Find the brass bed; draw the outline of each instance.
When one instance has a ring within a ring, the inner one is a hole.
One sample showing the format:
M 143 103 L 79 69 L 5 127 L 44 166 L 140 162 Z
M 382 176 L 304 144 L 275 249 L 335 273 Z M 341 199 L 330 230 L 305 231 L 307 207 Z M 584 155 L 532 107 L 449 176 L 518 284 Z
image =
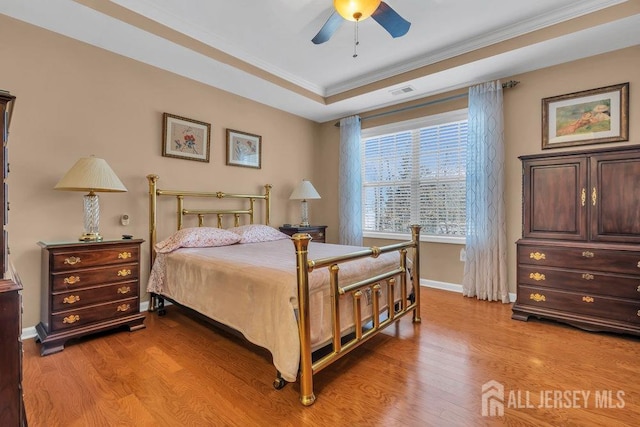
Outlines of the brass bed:
M 292 299 L 297 299 L 294 316 L 296 341 L 299 345 L 299 367 L 293 377 L 298 378 L 300 385 L 300 399 L 303 405 L 311 405 L 315 400 L 312 376 L 374 336 L 388 326 L 411 312 L 415 323 L 420 322 L 419 249 L 419 226 L 412 226 L 412 239 L 406 242 L 380 247 L 363 248 L 317 243 L 311 243 L 310 235 L 299 233 L 290 238 L 293 243 L 290 273 L 296 289 Z M 185 219 L 191 217 L 198 227 L 204 227 L 206 217 L 215 217 L 215 227 L 223 228 L 228 218 L 236 228 L 243 222 L 253 225 L 257 211 L 256 202 L 260 204 L 265 226 L 270 224 L 271 185 L 264 185 L 264 194 L 231 194 L 220 192 L 201 192 L 158 189 L 158 175 L 148 175 L 149 189 L 149 237 L 151 264 L 153 268 L 157 257 L 156 248 L 158 229 L 158 198 L 163 197 L 172 197 L 176 199 L 177 230 L 182 230 L 185 225 Z M 312 342 L 312 318 L 309 311 L 320 310 L 310 306 L 310 287 L 314 287 L 320 274 L 330 296 L 329 338 L 323 351 L 314 353 L 316 342 Z M 382 272 L 378 266 L 374 272 L 350 281 L 347 273 L 355 263 L 374 263 L 380 263 L 387 257 Z M 174 300 L 171 295 L 154 289 L 150 293 L 149 311 L 164 312 L 164 299 L 194 309 L 187 304 Z M 211 209 L 214 201 L 222 199 L 235 200 L 242 205 L 241 209 Z M 309 249 L 314 248 L 317 253 L 325 254 L 332 246 L 341 249 L 337 254 L 309 260 Z M 283 387 L 286 383 L 278 368 L 274 385 L 276 389 Z M 344 314 L 344 296 L 353 303 L 348 318 Z M 207 205 L 203 208 L 185 208 L 185 199 L 196 205 Z M 248 339 L 257 344 L 269 349 L 261 343 Z M 213 319 L 212 314 L 200 312 Z M 388 264 L 393 256 L 393 265 Z M 310 281 L 310 274 L 315 281 Z M 241 245 L 233 245 L 234 249 Z

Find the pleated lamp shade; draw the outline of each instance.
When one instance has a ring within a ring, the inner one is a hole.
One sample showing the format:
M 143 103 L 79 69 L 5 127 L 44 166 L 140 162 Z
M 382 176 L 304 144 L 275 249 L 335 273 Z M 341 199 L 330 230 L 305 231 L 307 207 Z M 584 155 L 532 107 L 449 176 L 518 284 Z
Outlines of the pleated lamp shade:
M 89 191 L 84 197 L 84 231 L 79 240 L 84 241 L 101 241 L 102 237 L 99 232 L 99 199 L 95 192 L 127 192 L 126 188 L 104 159 L 93 157 L 86 157 L 78 160 L 73 166 L 60 180 L 53 189 L 68 191 Z
M 127 192 L 126 188 L 111 168 L 104 159 L 93 157 L 86 157 L 78 160 L 73 166 L 60 180 L 53 189 L 57 190 L 74 191 L 107 192 Z

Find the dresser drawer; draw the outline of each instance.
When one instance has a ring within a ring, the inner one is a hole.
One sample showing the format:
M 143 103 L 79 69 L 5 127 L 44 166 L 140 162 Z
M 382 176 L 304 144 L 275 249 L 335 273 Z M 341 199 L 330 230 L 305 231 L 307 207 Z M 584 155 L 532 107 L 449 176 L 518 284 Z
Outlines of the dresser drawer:
M 57 331 L 77 327 L 97 322 L 104 322 L 104 321 L 139 313 L 138 298 L 129 298 L 108 303 L 74 310 L 70 310 L 51 315 L 51 331 Z
M 539 308 L 550 309 L 568 313 L 577 314 L 640 324 L 640 301 L 625 300 L 605 297 L 583 293 L 565 292 L 547 288 L 518 285 L 518 305 L 527 305 Z
M 139 246 L 132 246 L 113 248 L 106 248 L 95 250 L 73 250 L 57 252 L 52 255 L 52 270 L 58 272 L 107 265 L 137 262 L 139 258 Z
M 75 309 L 106 302 L 110 302 L 121 299 L 138 296 L 138 284 L 135 282 L 126 282 L 107 286 L 102 286 L 81 290 L 52 294 L 51 301 L 53 313 Z
M 599 271 L 633 275 L 640 275 L 640 251 L 629 251 L 584 247 L 559 247 L 540 245 L 518 245 L 518 263 L 554 267 L 569 267 L 576 270 Z
M 99 284 L 105 284 L 138 279 L 139 275 L 139 264 L 124 264 L 107 267 L 90 269 L 82 269 L 60 273 L 55 273 L 51 275 L 51 279 L 54 292 L 59 291 L 64 291 L 89 287 Z
M 525 265 L 521 265 L 518 269 L 518 283 L 551 288 L 564 291 L 581 292 L 630 299 L 636 299 L 640 300 L 640 276 L 627 276 L 608 274 L 604 274 L 599 272 L 570 270 L 547 267 Z

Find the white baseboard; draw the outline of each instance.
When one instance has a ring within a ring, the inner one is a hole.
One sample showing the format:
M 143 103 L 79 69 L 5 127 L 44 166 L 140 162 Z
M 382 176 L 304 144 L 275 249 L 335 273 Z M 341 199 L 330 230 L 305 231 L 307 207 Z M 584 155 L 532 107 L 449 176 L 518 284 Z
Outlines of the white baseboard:
M 420 285 L 426 287 L 427 287 L 449 291 L 460 293 L 462 294 L 462 285 L 445 282 L 433 281 L 435 280 L 420 279 Z M 509 302 L 516 302 L 516 293 L 509 293 Z

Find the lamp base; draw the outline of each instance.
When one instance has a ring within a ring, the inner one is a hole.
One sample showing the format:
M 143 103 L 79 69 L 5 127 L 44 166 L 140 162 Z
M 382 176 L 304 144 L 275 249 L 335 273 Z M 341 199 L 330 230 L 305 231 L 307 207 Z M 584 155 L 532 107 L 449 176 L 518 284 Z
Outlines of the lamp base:
M 84 233 L 80 236 L 79 240 L 82 241 L 102 241 L 103 237 L 98 233 Z

